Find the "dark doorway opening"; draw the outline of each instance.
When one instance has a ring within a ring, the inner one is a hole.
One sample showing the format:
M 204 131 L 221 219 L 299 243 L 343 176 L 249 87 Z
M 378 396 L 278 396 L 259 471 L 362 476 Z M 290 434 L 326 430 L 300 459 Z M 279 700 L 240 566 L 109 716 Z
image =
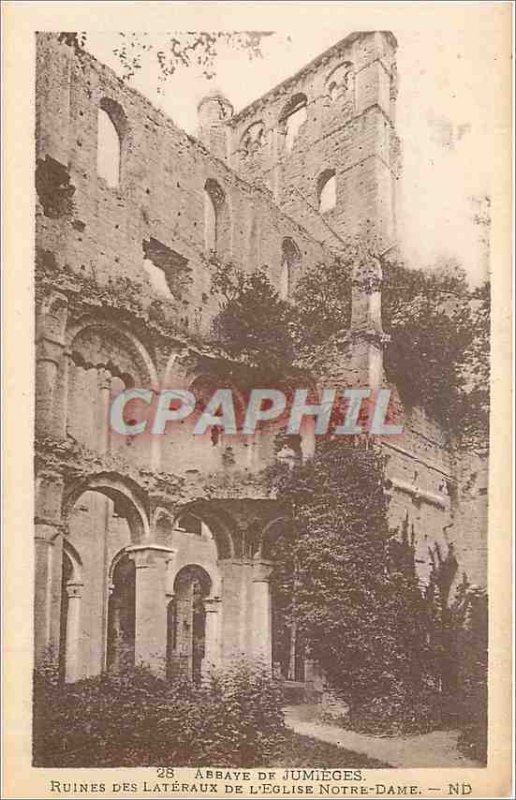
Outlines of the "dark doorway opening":
M 167 666 L 169 675 L 178 672 L 197 682 L 201 680 L 203 661 L 205 657 L 206 627 L 206 616 L 204 601 L 210 592 L 211 584 L 209 577 L 202 568 L 192 565 L 184 568 L 177 574 L 174 586 L 174 598 L 169 605 L 168 612 Z
M 128 555 L 124 555 L 118 562 L 113 571 L 111 589 L 108 608 L 107 663 L 107 671 L 118 671 L 133 667 L 135 663 L 135 566 L 134 562 Z

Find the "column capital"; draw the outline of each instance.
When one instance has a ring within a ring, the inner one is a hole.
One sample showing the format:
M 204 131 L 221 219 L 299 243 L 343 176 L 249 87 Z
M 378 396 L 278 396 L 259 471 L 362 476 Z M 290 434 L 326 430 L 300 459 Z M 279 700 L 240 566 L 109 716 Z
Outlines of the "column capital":
M 57 466 L 48 467 L 44 466 L 37 470 L 36 479 L 47 484 L 59 484 L 60 488 L 64 486 L 64 477 L 62 469 L 56 465 Z M 46 440 L 42 441 L 36 441 L 36 451 L 38 455 L 40 448 L 46 452 L 52 447 L 55 449 L 55 441 Z
M 136 568 L 150 567 L 154 566 L 157 561 L 164 560 L 168 563 L 174 560 L 176 555 L 176 549 L 157 544 L 148 544 L 129 545 L 124 551 L 134 560 Z
M 268 583 L 269 581 L 273 566 L 272 562 L 264 561 L 256 561 L 253 563 L 252 578 L 252 582 L 261 582 Z
M 41 519 L 36 519 L 34 529 L 34 537 L 35 541 L 50 545 L 54 545 L 58 539 L 63 535 L 63 526 L 53 524 Z
M 62 343 L 49 338 L 43 335 L 38 341 L 36 347 L 36 362 L 49 361 L 57 365 L 58 365 L 63 353 L 63 345 Z
M 69 599 L 76 598 L 80 598 L 82 594 L 82 590 L 84 585 L 82 582 L 70 582 L 66 584 L 66 592 Z
M 105 368 L 99 368 L 98 373 L 99 389 L 104 390 L 111 390 L 111 380 L 112 376 L 110 371 Z

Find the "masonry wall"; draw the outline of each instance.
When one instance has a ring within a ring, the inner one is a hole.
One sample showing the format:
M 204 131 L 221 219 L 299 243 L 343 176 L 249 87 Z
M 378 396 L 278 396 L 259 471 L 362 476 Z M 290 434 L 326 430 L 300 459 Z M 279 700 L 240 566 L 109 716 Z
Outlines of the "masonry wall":
M 395 63 L 396 43 L 391 33 L 354 33 L 279 86 L 234 116 L 230 123 L 230 164 L 247 179 L 260 181 L 271 190 L 278 205 L 290 213 L 315 235 L 322 236 L 334 246 L 340 241 L 367 232 L 377 234 L 386 246 L 392 245 L 395 234 L 395 205 L 396 183 L 399 172 L 399 146 L 394 127 L 394 112 L 397 83 Z M 291 149 L 287 148 L 284 118 L 292 99 L 305 95 L 307 118 L 301 126 Z M 328 169 L 336 171 L 337 203 L 333 210 L 318 215 L 318 178 Z M 259 145 L 247 146 L 246 134 L 260 124 L 264 127 Z
M 136 566 L 136 652 L 143 657 L 163 657 L 167 636 L 167 603 L 174 592 L 174 574 L 190 562 L 202 567 L 211 578 L 209 624 L 211 651 L 227 661 L 241 653 L 270 654 L 270 603 L 267 568 L 255 546 L 275 511 L 258 474 L 275 458 L 272 436 L 192 436 L 190 423 L 172 426 L 165 436 L 126 437 L 115 434 L 108 423 L 111 400 L 126 387 L 146 386 L 157 395 L 161 388 L 217 387 L 238 385 L 246 370 L 207 341 L 217 302 L 210 290 L 214 258 L 204 189 L 209 186 L 218 205 L 216 259 L 249 271 L 266 264 L 272 283 L 284 292 L 283 240 L 292 240 L 299 254 L 287 288 L 290 292 L 302 273 L 338 255 L 350 235 L 375 231 L 387 245 L 394 234 L 397 142 L 393 127 L 396 84 L 393 37 L 388 33 L 355 34 L 227 122 L 208 126 L 219 157 L 181 130 L 106 67 L 48 34 L 38 35 L 36 133 L 37 372 L 36 425 L 38 456 L 36 536 L 36 647 L 39 656 L 62 640 L 60 625 L 63 553 L 69 551 L 77 573 L 68 588 L 81 640 L 69 673 L 75 677 L 98 672 L 104 667 L 110 569 L 117 552 L 129 547 Z M 455 543 L 460 564 L 480 583 L 485 579 L 475 564 L 484 547 L 485 486 L 467 460 L 457 466 L 437 425 L 417 410 L 405 415 L 403 435 L 387 442 L 392 526 L 400 526 L 407 515 L 415 527 L 417 564 L 422 581 L 427 581 L 436 544 Z M 118 185 L 112 186 L 98 174 L 98 110 L 108 111 L 122 144 Z M 325 377 L 346 386 L 356 353 L 363 354 L 355 372 L 368 376 L 371 349 L 381 345 L 381 320 L 376 320 L 376 344 L 335 344 L 335 357 Z M 287 153 L 283 120 L 285 105 L 302 92 L 307 97 L 307 117 Z M 354 315 L 367 335 L 379 309 L 379 287 L 357 300 L 360 287 L 354 286 Z M 317 180 L 326 169 L 335 169 L 337 195 L 335 208 L 321 215 L 317 208 Z M 192 502 L 211 535 L 202 537 L 176 527 L 179 511 Z M 262 119 L 263 131 L 252 150 L 242 149 L 242 136 Z M 332 76 L 345 65 L 351 66 L 345 82 L 332 88 Z M 303 454 L 313 451 L 313 432 L 308 425 Z
M 133 282 L 149 305 L 153 300 L 163 301 L 177 326 L 194 333 L 206 334 L 217 305 L 210 293 L 211 271 L 205 240 L 204 186 L 207 180 L 216 181 L 225 196 L 225 221 L 218 250 L 221 261 L 232 261 L 247 271 L 266 264 L 273 284 L 280 285 L 282 239 L 292 237 L 302 254 L 301 270 L 325 259 L 325 250 L 296 223 L 274 206 L 268 193 L 239 179 L 223 162 L 213 156 L 197 141 L 174 126 L 173 122 L 89 55 L 57 42 L 54 34 L 38 36 L 37 105 L 37 159 L 43 188 L 45 176 L 60 166 L 74 188 L 70 203 L 60 214 L 48 208 L 44 188 L 38 192 L 37 238 L 39 247 L 56 255 L 59 265 L 67 264 L 81 275 L 91 277 L 102 284 L 123 277 Z M 100 106 L 113 101 L 123 113 L 120 184 L 113 189 L 97 173 L 97 117 Z M 187 262 L 174 295 L 167 298 L 152 289 L 143 267 L 144 243 L 153 238 Z

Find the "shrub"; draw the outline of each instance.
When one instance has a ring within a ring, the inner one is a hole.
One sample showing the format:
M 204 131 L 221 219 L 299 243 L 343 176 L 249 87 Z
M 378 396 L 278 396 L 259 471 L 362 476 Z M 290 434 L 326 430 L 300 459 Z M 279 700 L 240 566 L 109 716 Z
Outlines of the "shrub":
M 386 498 L 383 488 L 384 457 L 377 448 L 334 440 L 321 443 L 312 459 L 290 470 L 280 466 L 269 471 L 272 484 L 291 511 L 292 525 L 286 525 L 274 541 L 272 589 L 282 602 L 283 617 L 292 628 L 294 619 L 310 658 L 317 661 L 329 684 L 350 707 L 350 722 L 358 721 L 362 725 L 393 723 L 409 728 L 424 714 L 426 726 L 434 719 L 430 699 L 423 704 L 420 698 L 432 693 L 426 639 L 428 617 L 415 572 L 402 570 L 391 552 L 392 536 L 388 528 Z
M 169 763 L 183 766 L 224 765 L 252 767 L 265 763 L 282 743 L 283 726 L 282 701 L 279 687 L 262 671 L 242 662 L 229 670 L 210 674 L 202 684 L 196 685 L 180 677 L 164 680 L 142 667 L 118 674 L 107 674 L 70 684 L 61 684 L 46 672 L 36 672 L 34 683 L 33 758 L 35 766 L 60 767 L 93 767 L 148 766 Z
M 242 358 L 255 368 L 257 381 L 278 381 L 291 371 L 294 354 L 294 349 L 290 329 L 292 318 L 292 312 L 289 305 L 281 299 L 269 280 L 266 267 L 247 274 L 241 272 L 229 265 L 215 265 L 212 280 L 212 292 L 219 296 L 220 309 L 213 322 L 213 333 L 217 342 L 223 346 L 231 356 Z
M 463 755 L 487 764 L 487 723 L 488 687 L 488 601 L 486 593 L 482 590 L 470 587 L 465 581 L 457 593 L 458 597 L 453 606 L 454 620 L 456 627 L 456 655 L 458 667 L 457 715 L 461 730 L 458 745 Z M 457 614 L 458 606 L 463 606 L 463 614 Z

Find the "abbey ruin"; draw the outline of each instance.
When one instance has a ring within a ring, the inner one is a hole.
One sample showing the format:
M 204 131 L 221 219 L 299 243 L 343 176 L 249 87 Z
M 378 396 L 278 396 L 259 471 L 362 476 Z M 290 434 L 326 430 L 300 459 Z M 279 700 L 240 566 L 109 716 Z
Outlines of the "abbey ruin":
M 242 367 L 209 341 L 210 326 L 218 307 L 210 288 L 212 255 L 249 272 L 264 265 L 280 296 L 287 299 L 303 273 L 342 254 L 348 236 L 374 236 L 385 252 L 396 244 L 396 205 L 401 163 L 395 120 L 397 85 L 395 36 L 387 32 L 352 32 L 297 73 L 236 114 L 224 95 L 215 91 L 200 102 L 198 138 L 190 136 L 92 56 L 49 32 L 37 36 L 36 115 L 36 392 L 35 625 L 36 662 L 55 652 L 66 680 L 72 681 L 126 664 L 146 662 L 161 670 L 178 663 L 194 678 L 209 665 L 224 665 L 243 654 L 280 670 L 286 680 L 310 681 L 310 663 L 278 664 L 270 586 L 270 544 L 283 522 L 277 499 L 269 496 L 259 474 L 276 456 L 273 437 L 265 431 L 254 436 L 191 436 L 177 424 L 169 436 L 128 437 L 116 434 L 108 425 L 111 399 L 128 387 L 188 389 L 203 392 L 219 385 L 221 373 L 236 391 Z M 438 425 L 418 409 L 405 410 L 403 435 L 383 441 L 389 457 L 386 485 L 393 525 L 408 517 L 416 532 L 416 560 L 422 582 L 429 573 L 432 549 L 452 541 L 461 567 L 477 585 L 485 585 L 487 490 L 483 469 L 449 449 Z M 383 384 L 382 354 L 388 343 L 381 319 L 381 275 L 373 264 L 357 264 L 353 277 L 352 320 L 333 365 L 332 384 L 377 387 Z M 295 457 L 306 458 L 314 450 L 316 437 L 307 432 Z M 118 154 L 106 170 L 102 151 L 110 140 Z

